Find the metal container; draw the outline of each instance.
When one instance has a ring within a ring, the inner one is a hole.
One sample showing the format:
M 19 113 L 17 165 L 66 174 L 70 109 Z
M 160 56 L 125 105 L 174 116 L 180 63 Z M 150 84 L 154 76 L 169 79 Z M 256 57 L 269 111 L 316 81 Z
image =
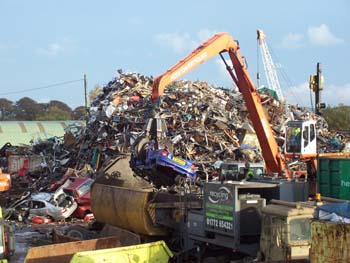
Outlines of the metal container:
M 311 237 L 310 260 L 311 263 L 315 262 L 319 263 L 338 262 L 349 262 L 350 256 L 350 224 L 328 222 L 326 221 L 315 221 L 311 223 Z
M 350 200 L 350 158 L 318 158 L 318 167 L 317 171 L 318 185 L 319 192 L 324 196 L 339 199 Z
M 212 243 L 215 238 L 215 243 L 221 246 L 238 250 L 249 254 L 253 251 L 258 249 L 257 245 L 259 241 L 261 226 L 261 210 L 265 205 L 266 199 L 260 196 L 268 192 L 276 190 L 276 185 L 272 184 L 266 184 L 255 182 L 249 182 L 229 181 L 225 183 L 215 182 L 204 183 L 204 196 L 203 200 L 204 214 L 204 223 L 205 231 L 210 234 L 211 238 L 204 239 L 207 243 Z M 193 235 L 191 238 L 196 239 Z
M 173 253 L 168 248 L 164 241 L 156 241 L 158 242 L 146 243 L 141 245 L 129 246 L 111 249 L 105 249 L 101 250 L 84 252 L 76 253 L 70 262 L 72 263 L 99 262 L 160 262 L 169 262 L 169 258 L 173 257 Z
M 23 167 L 26 160 L 27 160 L 28 164 L 28 172 L 32 172 L 38 169 L 42 163 L 42 159 L 40 155 L 10 155 L 8 158 L 8 173 L 16 173 Z
M 96 219 L 101 222 L 137 233 L 142 235 L 155 236 L 165 235 L 168 232 L 163 228 L 154 226 L 152 219 L 153 209 L 150 209 L 149 205 L 153 195 L 153 189 L 136 189 L 120 187 L 97 183 L 95 182 L 92 187 L 91 192 L 91 204 L 92 210 Z
M 79 252 L 86 251 L 104 251 L 109 248 L 114 248 L 120 246 L 120 241 L 115 237 L 107 237 L 109 238 L 104 238 L 89 240 L 72 242 L 57 244 L 35 247 L 30 248 L 26 257 L 25 260 L 26 263 L 48 263 L 46 262 L 55 263 L 66 263 L 70 262 L 74 254 Z

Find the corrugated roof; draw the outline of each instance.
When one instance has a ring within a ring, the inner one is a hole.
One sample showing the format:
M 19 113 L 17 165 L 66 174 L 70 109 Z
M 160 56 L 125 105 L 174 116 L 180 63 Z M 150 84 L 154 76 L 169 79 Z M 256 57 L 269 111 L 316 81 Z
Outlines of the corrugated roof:
M 0 121 L 0 149 L 5 143 L 9 142 L 13 145 L 30 144 L 31 141 L 35 141 L 39 139 L 46 139 L 52 137 L 59 137 L 63 136 L 65 132 L 64 129 L 70 125 L 75 124 L 81 125 L 85 125 L 85 121 Z

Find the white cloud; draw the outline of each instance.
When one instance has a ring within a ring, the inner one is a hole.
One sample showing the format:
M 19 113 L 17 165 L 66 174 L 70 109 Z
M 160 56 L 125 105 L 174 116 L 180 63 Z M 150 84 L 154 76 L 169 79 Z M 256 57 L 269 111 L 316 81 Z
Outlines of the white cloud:
M 195 36 L 192 36 L 188 33 L 171 33 L 157 34 L 155 37 L 155 41 L 159 44 L 164 46 L 168 46 L 172 48 L 174 52 L 179 53 L 181 53 L 194 50 L 196 48 L 203 42 L 207 40 L 216 33 L 216 30 L 203 29 L 199 31 L 198 31 Z
M 238 89 L 234 82 L 230 76 L 229 72 L 227 71 L 225 63 L 223 62 L 221 58 L 215 60 L 215 64 L 217 65 L 221 81 L 226 83 L 227 80 L 229 82 L 227 83 L 232 83 L 232 87 L 237 91 Z M 231 60 L 225 59 L 225 60 L 229 67 L 233 68 L 233 65 Z M 234 73 L 234 70 L 233 71 Z
M 338 106 L 336 105 L 343 104 L 348 105 L 350 100 L 350 82 L 342 85 L 333 85 L 335 84 L 325 85 L 323 92 L 321 90 L 321 102 L 323 102 L 327 105 Z M 304 82 L 283 92 L 289 104 L 298 104 L 304 107 L 311 107 L 311 97 L 314 106 L 315 100 L 315 96 L 313 92 L 310 93 L 309 85 L 308 82 Z
M 165 45 L 170 47 L 177 53 L 182 53 L 182 52 L 194 49 L 197 45 L 197 44 L 191 37 L 188 33 L 170 33 L 166 34 L 159 34 L 155 36 L 155 39 L 157 43 L 161 45 Z
M 299 33 L 288 33 L 287 35 L 283 37 L 280 44 L 279 45 L 280 47 L 290 49 L 295 49 L 300 48 L 304 46 L 304 35 Z
M 204 29 L 200 30 L 197 34 L 197 37 L 200 42 L 202 42 L 206 41 L 218 32 L 214 30 Z
M 36 49 L 36 53 L 40 55 L 42 55 L 50 57 L 55 57 L 64 53 L 70 52 L 74 50 L 75 46 L 72 40 L 68 39 L 69 38 L 65 38 L 60 41 L 48 44 L 48 46 L 44 48 L 40 48 Z
M 328 105 L 336 106 L 340 104 L 342 104 L 349 105 L 350 97 L 350 83 L 345 83 L 347 84 L 339 85 L 333 85 L 335 84 L 326 85 L 321 95 L 322 100 Z
M 309 27 L 308 32 L 308 37 L 310 42 L 315 45 L 325 46 L 329 46 L 336 45 L 343 42 L 343 40 L 342 39 L 335 36 L 333 34 L 330 30 L 327 25 L 323 24 L 319 25 L 321 26 Z
M 215 62 L 218 67 L 219 72 L 221 76 L 228 76 L 229 72 L 228 74 L 225 63 L 223 62 L 221 58 L 217 59 L 216 58 Z M 232 62 L 233 61 L 229 60 L 225 59 L 226 63 L 232 68 L 233 67 Z
M 286 101 L 290 104 L 296 105 L 297 104 L 303 107 L 310 107 L 311 104 L 310 99 L 310 91 L 308 82 L 304 82 L 292 87 L 290 87 L 287 91 L 286 89 L 282 90 L 283 94 L 286 99 Z
M 301 48 L 308 44 L 312 46 L 333 46 L 344 42 L 344 40 L 335 36 L 330 30 L 326 24 L 322 24 L 319 26 L 313 26 L 308 28 L 306 33 L 307 37 L 306 39 L 303 33 L 289 33 L 283 37 L 279 45 L 282 48 L 290 49 L 294 49 Z
M 46 48 L 44 48 L 38 50 L 42 52 L 42 54 L 44 54 L 54 56 L 58 55 L 59 53 L 64 51 L 64 47 L 61 44 L 57 43 L 51 43 L 53 44 L 48 44 L 50 45 Z

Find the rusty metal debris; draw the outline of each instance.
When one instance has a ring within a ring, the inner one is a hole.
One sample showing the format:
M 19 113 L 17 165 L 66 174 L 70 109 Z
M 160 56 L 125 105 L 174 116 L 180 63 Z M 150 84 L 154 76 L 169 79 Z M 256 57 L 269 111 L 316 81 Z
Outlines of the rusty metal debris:
M 67 170 L 77 176 L 94 178 L 96 173 L 104 164 L 120 155 L 130 154 L 132 145 L 141 132 L 146 121 L 153 113 L 151 93 L 153 79 L 138 73 L 128 73 L 118 70 L 118 76 L 102 88 L 97 96 L 91 103 L 86 127 L 78 126 L 68 126 L 64 138 L 54 138 L 44 141 L 35 142 L 30 146 L 14 147 L 10 144 L 4 145 L 0 151 L 1 163 L 4 171 L 10 171 L 14 179 L 13 188 L 10 196 L 14 199 L 23 192 L 28 190 L 33 192 L 47 190 L 51 184 L 61 179 Z M 215 174 L 215 162 L 222 160 L 228 161 L 255 162 L 263 161 L 259 144 L 253 128 L 243 99 L 240 93 L 233 89 L 226 89 L 201 81 L 189 81 L 185 80 L 175 82 L 168 87 L 159 104 L 159 114 L 166 119 L 169 138 L 174 155 L 190 160 L 197 166 L 197 173 L 202 179 Z M 282 152 L 284 145 L 284 125 L 288 120 L 313 119 L 317 121 L 318 139 L 318 152 L 327 152 L 340 151 L 346 146 L 347 138 L 338 136 L 334 133 L 329 132 L 327 124 L 323 118 L 306 109 L 302 109 L 294 105 L 283 105 L 265 90 L 261 95 L 261 100 L 268 115 L 276 138 Z M 303 165 L 293 163 L 295 169 Z
M 119 69 L 118 76 L 103 87 L 91 103 L 86 126 L 68 126 L 63 138 L 54 137 L 44 141 L 38 141 L 26 146 L 12 146 L 9 142 L 0 149 L 0 163 L 3 171 L 12 174 L 12 189 L 1 197 L 1 207 L 10 208 L 24 200 L 23 195 L 29 195 L 36 192 L 52 192 L 68 177 L 82 177 L 95 179 L 100 171 L 105 175 L 99 179 L 108 184 L 123 181 L 122 185 L 145 189 L 151 186 L 141 179 L 130 176 L 132 172 L 128 165 L 133 143 L 140 137 L 147 119 L 154 115 L 154 103 L 151 99 L 153 78 L 136 73 L 125 73 Z M 251 122 L 241 94 L 233 89 L 226 89 L 201 81 L 176 81 L 168 87 L 159 104 L 157 113 L 165 119 L 167 128 L 167 136 L 171 145 L 167 145 L 175 155 L 189 160 L 195 164 L 198 176 L 203 179 L 216 177 L 220 163 L 235 161 L 261 164 L 263 160 L 258 140 Z M 276 139 L 282 153 L 284 148 L 284 125 L 290 120 L 315 119 L 317 124 L 318 152 L 336 152 L 350 148 L 348 138 L 330 131 L 325 120 L 308 110 L 292 105 L 282 104 L 267 92 L 261 92 L 261 101 L 268 116 Z M 41 215 L 31 222 L 28 213 L 21 215 L 22 222 L 18 222 L 19 216 L 15 213 L 15 225 L 22 226 L 23 222 L 46 223 L 51 222 L 49 215 Z M 298 170 L 305 164 L 296 160 L 290 168 Z M 109 169 L 115 165 L 114 160 L 122 160 L 119 169 Z M 59 225 L 62 221 L 59 216 L 50 224 Z M 68 224 L 73 224 L 80 219 L 75 219 Z M 152 193 L 155 189 L 149 189 Z
M 167 121 L 168 135 L 172 143 L 174 154 L 193 161 L 196 165 L 199 173 L 203 175 L 211 173 L 213 163 L 218 160 L 228 160 L 258 162 L 263 161 L 260 148 L 249 118 L 247 109 L 240 93 L 232 89 L 225 89 L 200 81 L 176 81 L 168 87 L 159 105 L 160 113 Z M 98 149 L 103 161 L 110 159 L 115 155 L 129 153 L 131 145 L 141 132 L 146 121 L 152 114 L 152 103 L 151 98 L 152 78 L 135 73 L 125 73 L 119 70 L 116 78 L 103 87 L 100 93 L 91 104 L 89 121 L 85 132 L 84 139 L 80 145 L 79 156 L 82 156 L 84 151 L 91 151 L 90 148 Z M 307 110 L 291 105 L 283 105 L 268 93 L 264 91 L 261 95 L 261 100 L 270 119 L 275 136 L 282 150 L 284 143 L 283 137 L 284 125 L 288 120 L 313 119 L 317 121 L 319 143 L 318 148 L 319 152 L 337 151 L 343 146 L 341 141 L 335 148 L 329 133 L 327 124 L 323 118 Z

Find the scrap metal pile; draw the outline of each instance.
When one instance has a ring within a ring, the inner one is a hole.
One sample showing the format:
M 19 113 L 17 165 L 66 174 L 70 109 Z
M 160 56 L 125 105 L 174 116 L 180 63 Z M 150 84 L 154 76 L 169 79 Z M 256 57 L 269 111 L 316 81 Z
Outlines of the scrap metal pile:
M 167 120 L 168 136 L 172 143 L 173 154 L 194 162 L 201 173 L 206 174 L 213 168 L 213 163 L 219 159 L 232 160 L 247 160 L 253 162 L 262 160 L 257 141 L 250 145 L 244 141 L 245 134 L 252 131 L 248 118 L 248 112 L 244 107 L 244 103 L 240 94 L 210 85 L 206 82 L 194 81 L 178 81 L 168 87 L 159 105 L 160 115 Z M 151 97 L 152 79 L 135 73 L 125 74 L 119 71 L 119 77 L 107 84 L 91 104 L 89 124 L 87 130 L 88 137 L 93 138 L 91 142 L 106 148 L 115 150 L 114 154 L 129 153 L 134 140 L 139 136 L 146 121 L 152 114 L 152 104 Z M 278 130 L 284 120 L 279 119 L 282 114 L 276 113 L 274 120 Z M 281 110 L 271 104 L 270 110 L 274 112 Z
M 3 171 L 10 173 L 13 179 L 12 186 L 9 194 L 10 200 L 5 200 L 1 203 L 6 206 L 27 191 L 34 192 L 50 190 L 50 186 L 57 183 L 60 179 L 71 176 L 78 177 L 95 178 L 98 171 L 109 161 L 121 156 L 130 155 L 133 143 L 140 135 L 146 122 L 153 113 L 155 103 L 151 101 L 152 78 L 135 73 L 124 73 L 119 69 L 119 75 L 112 81 L 102 88 L 90 106 L 89 117 L 86 127 L 78 126 L 68 126 L 64 138 L 53 138 L 46 141 L 39 141 L 30 146 L 15 147 L 10 144 L 4 145 L 0 151 L 0 160 Z M 177 81 L 168 87 L 157 107 L 165 120 L 171 145 L 171 150 L 174 155 L 191 161 L 196 166 L 197 174 L 200 178 L 215 176 L 217 161 L 226 161 L 259 162 L 263 161 L 259 144 L 253 128 L 250 121 L 248 112 L 241 94 L 233 89 L 225 89 L 200 81 Z M 292 105 L 282 105 L 267 92 L 261 94 L 261 99 L 281 150 L 284 146 L 283 126 L 290 119 L 312 119 L 317 120 L 318 140 L 318 152 L 338 151 L 344 148 L 344 144 L 340 139 L 335 143 L 334 134 L 329 133 L 327 124 L 322 117 L 316 116 L 311 112 Z M 7 167 L 12 159 L 21 158 L 28 159 L 30 164 L 23 162 L 23 166 Z
M 151 116 L 154 104 L 151 99 L 152 77 L 147 77 L 137 73 L 123 73 L 120 69 L 117 77 L 102 88 L 100 92 L 91 103 L 88 122 L 86 127 L 69 127 L 64 138 L 51 140 L 37 143 L 27 148 L 20 147 L 17 154 L 30 153 L 42 156 L 41 171 L 33 173 L 33 180 L 36 184 L 30 183 L 31 187 L 42 188 L 61 176 L 65 169 L 70 168 L 81 170 L 88 164 L 95 172 L 103 163 L 123 154 L 130 154 L 132 145 L 141 132 L 147 119 Z M 196 165 L 198 175 L 211 175 L 214 169 L 213 165 L 217 160 L 258 162 L 263 161 L 258 141 L 249 119 L 249 115 L 241 94 L 233 89 L 225 89 L 200 81 L 185 81 L 176 81 L 166 89 L 161 101 L 158 106 L 161 115 L 167 121 L 168 136 L 171 141 L 174 155 L 190 160 Z M 289 104 L 287 109 L 265 91 L 260 97 L 268 116 L 277 140 L 282 151 L 284 142 L 283 126 L 289 119 L 317 119 L 318 141 L 318 152 L 325 152 L 336 151 L 343 147 L 341 142 L 336 146 L 332 141 L 327 124 L 323 118 L 315 115 L 311 112 Z
M 172 143 L 173 154 L 192 161 L 196 166 L 200 175 L 212 174 L 213 165 L 217 160 L 258 162 L 263 161 L 259 145 L 250 121 L 248 112 L 241 94 L 233 89 L 220 88 L 201 81 L 177 81 L 167 87 L 161 101 L 157 106 L 162 117 L 166 119 L 168 131 L 168 136 Z M 120 154 L 130 153 L 131 147 L 135 140 L 139 136 L 146 121 L 152 114 L 154 103 L 151 99 L 152 83 L 153 79 L 136 73 L 124 73 L 119 69 L 119 75 L 105 86 L 91 104 L 89 121 L 83 137 L 79 139 L 79 156 L 92 157 L 88 154 L 93 149 L 99 149 L 102 154 L 103 160 L 108 160 Z M 316 116 L 312 112 L 289 105 L 282 105 L 267 92 L 261 94 L 261 99 L 282 151 L 284 141 L 283 130 L 284 124 L 291 119 L 312 119 L 317 120 L 318 137 L 320 138 L 319 151 L 326 151 L 332 148 L 328 138 L 328 126 L 322 117 Z

